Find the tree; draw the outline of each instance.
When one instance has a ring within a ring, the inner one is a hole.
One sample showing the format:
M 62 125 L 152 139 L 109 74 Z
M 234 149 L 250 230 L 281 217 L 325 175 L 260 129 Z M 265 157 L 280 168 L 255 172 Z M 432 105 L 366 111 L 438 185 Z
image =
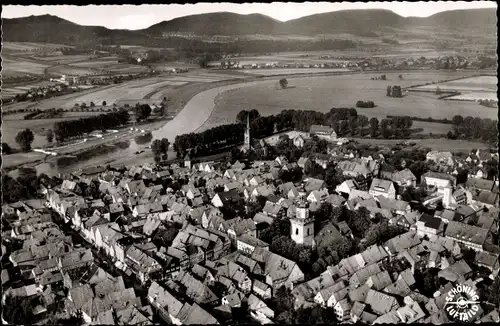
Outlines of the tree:
M 433 294 L 438 290 L 440 286 L 438 276 L 439 268 L 431 268 L 423 271 L 417 270 L 414 276 L 415 278 L 417 288 L 420 293 L 428 297 L 433 297 Z
M 106 106 L 107 104 L 106 100 L 105 102 L 104 100 L 102 103 L 102 106 Z
M 385 74 L 383 75 L 381 75 L 381 80 L 386 80 L 387 79 Z
M 454 128 L 458 129 L 462 124 L 464 121 L 464 120 L 463 116 L 459 115 L 455 115 L 452 119 L 452 123 L 454 127 Z
M 366 233 L 365 238 L 366 239 L 365 246 L 367 247 L 376 244 L 380 245 L 393 238 L 405 232 L 405 231 L 402 227 L 389 225 L 387 221 L 383 220 L 381 223 L 373 225 L 370 228 Z
M 357 118 L 357 122 L 358 126 L 362 129 L 368 125 L 369 123 L 369 121 L 367 117 L 363 115 L 358 115 Z M 361 134 L 362 136 L 362 131 Z
M 397 77 L 401 80 L 403 80 L 403 76 L 401 74 Z
M 34 136 L 33 132 L 29 129 L 24 129 L 26 130 L 21 131 L 17 134 L 15 139 L 16 143 L 18 143 L 23 151 L 27 152 L 31 150 L 31 145 L 34 140 Z
M 52 129 L 49 129 L 47 132 L 46 136 L 47 140 L 48 143 L 52 143 L 53 141 L 54 135 Z
M 287 88 L 288 84 L 288 82 L 286 78 L 283 78 L 279 80 L 279 83 L 282 89 L 283 89 Z
M 147 104 L 140 104 L 135 106 L 134 112 L 136 116 L 136 120 L 139 121 L 147 119 L 151 114 L 152 111 L 150 106 Z
M 152 238 L 152 242 L 159 247 L 164 247 L 168 248 L 170 246 L 177 235 L 179 231 L 175 227 L 171 227 L 165 228 L 166 227 L 162 227 L 157 230 Z
M 95 103 L 91 101 L 90 103 L 90 107 L 95 107 Z
M 7 155 L 12 153 L 12 149 L 11 148 L 7 143 L 3 142 L 1 143 L 2 149 L 2 155 Z
M 386 95 L 387 96 L 391 97 L 392 95 L 392 88 L 391 86 L 387 86 L 387 90 Z
M 442 94 L 442 92 L 439 86 L 437 86 L 436 89 L 435 94 L 438 95 Z
M 15 297 L 11 295 L 7 295 L 5 299 L 5 304 L 1 306 L 3 306 L 3 310 L 2 317 L 6 322 L 19 325 L 24 325 L 33 324 L 34 315 L 33 311 L 35 299 L 26 297 Z
M 373 117 L 374 118 L 371 118 L 369 122 L 370 126 L 370 133 L 371 137 L 376 137 L 377 133 L 378 127 L 379 122 L 377 118 Z

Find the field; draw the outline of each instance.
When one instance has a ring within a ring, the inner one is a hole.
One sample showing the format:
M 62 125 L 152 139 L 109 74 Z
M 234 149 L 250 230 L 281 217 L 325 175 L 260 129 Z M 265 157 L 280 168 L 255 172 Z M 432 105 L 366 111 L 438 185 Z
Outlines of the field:
M 137 103 L 159 104 L 165 95 L 169 99 L 168 114 L 173 115 L 181 109 L 186 102 L 183 95 L 193 96 L 197 93 L 211 87 L 208 83 L 235 79 L 232 74 L 202 72 L 195 72 L 184 74 L 179 74 L 135 80 L 116 85 L 112 85 L 70 94 L 44 100 L 39 103 L 29 102 L 21 102 L 4 106 L 2 111 L 37 108 L 43 110 L 53 108 L 71 109 L 78 104 L 94 102 L 99 107 L 105 100 L 108 107 L 115 103 L 120 106 L 127 104 L 133 106 Z M 102 113 L 100 112 L 65 112 L 64 117 L 56 119 L 24 120 L 23 118 L 26 113 L 14 114 L 5 116 L 2 132 L 6 142 L 15 147 L 15 136 L 21 129 L 30 128 L 35 134 L 35 140 L 32 147 L 42 146 L 46 144 L 45 136 L 43 136 L 43 130 L 52 128 L 54 122 L 78 118 L 85 116 Z M 178 87 L 189 86 L 186 90 L 176 90 Z M 196 112 L 190 113 L 197 116 Z
M 99 114 L 102 112 L 65 112 L 63 118 L 25 120 L 23 118 L 27 113 L 14 114 L 3 116 L 2 131 L 2 142 L 6 142 L 12 147 L 17 147 L 15 141 L 15 137 L 20 130 L 29 129 L 34 132 L 35 138 L 32 147 L 34 148 L 42 146 L 46 144 L 46 139 L 44 135 L 45 130 L 52 129 L 55 122 L 74 120 Z
M 262 75 L 266 76 L 279 75 L 304 74 L 324 73 L 329 72 L 348 72 L 350 69 L 342 68 L 285 68 L 276 68 L 266 69 L 261 68 L 259 69 L 245 69 L 240 71 L 247 74 Z
M 201 130 L 222 124 L 235 122 L 236 114 L 242 110 L 257 109 L 263 115 L 277 114 L 285 109 L 312 110 L 327 112 L 333 107 L 355 107 L 355 103 L 359 100 L 365 101 L 369 100 L 374 101 L 377 106 L 373 108 L 357 108 L 358 113 L 370 117 L 384 118 L 388 115 L 403 115 L 451 119 L 455 115 L 469 116 L 497 119 L 497 110 L 484 107 L 472 102 L 450 101 L 440 100 L 426 93 L 410 92 L 403 98 L 392 98 L 386 96 L 386 89 L 388 85 L 400 85 L 404 87 L 435 81 L 450 79 L 473 74 L 473 72 L 410 72 L 402 73 L 404 80 L 399 80 L 398 73 L 387 73 L 387 81 L 369 79 L 378 75 L 373 73 L 346 75 L 288 78 L 289 89 L 280 90 L 276 79 L 243 84 L 236 88 L 221 90 L 215 101 L 215 109 Z
M 473 92 L 492 91 L 496 92 L 498 79 L 494 76 L 476 76 L 478 77 L 473 77 L 439 83 L 432 85 L 428 85 L 416 87 L 413 89 L 418 90 L 435 91 L 438 86 L 442 92 Z
M 47 64 L 39 63 L 31 61 L 27 61 L 20 59 L 16 60 L 3 56 L 2 61 L 2 77 L 9 77 L 29 75 L 40 75 L 44 74 L 45 69 L 51 65 Z
M 495 92 L 467 92 L 467 93 L 454 96 L 446 98 L 446 100 L 460 100 L 467 101 L 486 100 L 494 100 L 498 101 L 497 93 Z
M 53 52 L 62 47 L 73 47 L 59 44 L 43 43 L 17 42 L 2 42 L 2 53 L 7 54 L 25 54 L 45 52 Z
M 49 86 L 57 85 L 56 84 L 55 82 L 45 81 L 38 81 L 40 82 L 29 83 L 22 86 L 8 86 L 2 89 L 2 98 L 7 97 L 14 96 L 17 94 L 25 93 L 27 91 L 33 88 Z
M 414 148 L 427 148 L 431 150 L 449 151 L 458 152 L 469 153 L 473 149 L 488 149 L 491 147 L 484 143 L 460 140 L 454 140 L 442 138 L 438 139 L 411 139 L 406 141 L 417 143 Z M 357 138 L 359 139 L 353 139 L 361 144 L 365 144 L 383 146 L 393 146 L 402 141 L 400 140 L 374 139 L 365 139 Z

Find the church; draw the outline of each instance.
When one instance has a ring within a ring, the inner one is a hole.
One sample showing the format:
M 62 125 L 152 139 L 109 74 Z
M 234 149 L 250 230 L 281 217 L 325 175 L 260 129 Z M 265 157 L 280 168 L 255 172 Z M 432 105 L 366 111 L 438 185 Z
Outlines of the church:
M 251 152 L 253 152 L 258 155 L 266 156 L 268 153 L 268 147 L 269 145 L 263 139 L 259 140 L 255 139 L 252 139 L 251 134 L 250 122 L 249 115 L 247 115 L 247 119 L 246 126 L 244 134 L 244 143 L 242 147 L 240 148 L 241 152 L 247 154 Z

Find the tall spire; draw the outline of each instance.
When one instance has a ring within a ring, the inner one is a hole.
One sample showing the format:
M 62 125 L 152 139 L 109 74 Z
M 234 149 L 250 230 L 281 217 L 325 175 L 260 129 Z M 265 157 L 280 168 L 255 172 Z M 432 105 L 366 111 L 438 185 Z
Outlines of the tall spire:
M 247 127 L 246 125 L 247 130 L 250 130 L 250 123 L 249 119 L 250 113 L 248 113 L 247 116 Z

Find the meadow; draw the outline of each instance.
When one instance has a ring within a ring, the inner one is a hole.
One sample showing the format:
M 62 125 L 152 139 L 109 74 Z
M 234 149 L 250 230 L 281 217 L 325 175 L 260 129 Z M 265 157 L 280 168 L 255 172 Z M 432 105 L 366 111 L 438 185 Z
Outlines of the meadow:
M 438 86 L 442 92 L 473 92 L 492 91 L 496 92 L 497 88 L 497 84 L 498 80 L 496 76 L 475 76 L 477 77 L 466 78 L 455 80 L 438 83 L 431 85 L 426 85 L 413 88 L 417 90 L 435 91 Z
M 304 74 L 324 73 L 333 72 L 347 72 L 350 70 L 346 68 L 272 68 L 268 69 L 264 68 L 258 69 L 244 69 L 239 71 L 248 74 L 261 75 L 266 76 L 281 75 Z
M 219 94 L 215 100 L 215 108 L 206 123 L 200 130 L 223 124 L 234 122 L 237 114 L 242 110 L 256 109 L 263 115 L 277 114 L 285 109 L 312 110 L 327 112 L 333 107 L 355 107 L 356 101 L 375 101 L 376 108 L 357 108 L 358 113 L 370 117 L 384 118 L 388 115 L 403 115 L 451 119 L 455 115 L 469 116 L 497 119 L 497 110 L 481 106 L 477 103 L 461 101 L 446 101 L 418 92 L 409 92 L 402 98 L 386 97 L 386 89 L 388 85 L 399 85 L 405 87 L 461 77 L 474 74 L 466 71 L 452 72 L 437 71 L 421 72 L 386 73 L 387 80 L 371 80 L 371 77 L 377 77 L 381 74 L 370 73 L 346 75 L 288 78 L 289 89 L 281 89 L 277 84 L 277 80 L 266 80 L 255 83 L 241 84 L 238 89 L 232 89 Z M 403 77 L 402 81 L 398 78 L 399 74 Z
M 14 59 L 3 56 L 2 61 L 2 77 L 16 77 L 28 75 L 28 74 L 33 75 L 40 75 L 44 74 L 45 69 L 51 65 L 47 64 L 19 59 Z
M 100 114 L 103 112 L 64 112 L 63 117 L 51 119 L 42 119 L 24 120 L 24 116 L 28 113 L 22 113 L 3 116 L 2 131 L 2 142 L 6 142 L 12 147 L 18 147 L 15 140 L 17 133 L 25 129 L 30 129 L 34 134 L 35 138 L 32 147 L 34 148 L 43 146 L 47 143 L 45 135 L 46 131 L 53 128 L 54 123 L 62 121 L 76 120 L 94 115 Z

